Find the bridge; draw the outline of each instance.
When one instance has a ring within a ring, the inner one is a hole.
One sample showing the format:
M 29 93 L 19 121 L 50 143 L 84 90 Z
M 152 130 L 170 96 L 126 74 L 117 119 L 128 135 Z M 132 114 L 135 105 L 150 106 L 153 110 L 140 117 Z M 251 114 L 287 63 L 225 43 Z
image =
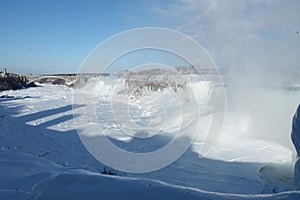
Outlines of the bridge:
M 39 80 L 43 78 L 55 78 L 64 79 L 70 82 L 74 81 L 79 80 L 80 75 L 78 74 L 57 74 L 41 75 L 33 75 L 29 74 L 31 75 L 26 75 L 26 80 L 27 78 L 28 82 L 30 82 Z

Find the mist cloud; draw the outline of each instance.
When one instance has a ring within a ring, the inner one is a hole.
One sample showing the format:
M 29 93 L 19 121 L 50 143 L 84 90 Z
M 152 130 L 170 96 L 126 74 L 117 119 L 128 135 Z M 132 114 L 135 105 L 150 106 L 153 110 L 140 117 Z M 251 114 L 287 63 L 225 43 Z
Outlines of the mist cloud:
M 258 73 L 263 77 L 266 75 L 275 74 L 290 78 L 298 72 L 300 60 L 300 36 L 298 32 L 300 29 L 300 1 L 296 1 L 290 0 L 286 1 L 282 0 L 274 1 L 267 0 L 263 1 L 253 0 L 244 1 L 234 0 L 225 0 L 221 1 L 213 0 L 208 1 L 202 0 L 182 0 L 163 5 L 154 5 L 152 9 L 162 17 L 172 19 L 177 22 L 174 28 L 193 37 L 206 48 L 216 62 L 220 69 L 228 72 L 246 75 L 250 77 L 257 77 Z

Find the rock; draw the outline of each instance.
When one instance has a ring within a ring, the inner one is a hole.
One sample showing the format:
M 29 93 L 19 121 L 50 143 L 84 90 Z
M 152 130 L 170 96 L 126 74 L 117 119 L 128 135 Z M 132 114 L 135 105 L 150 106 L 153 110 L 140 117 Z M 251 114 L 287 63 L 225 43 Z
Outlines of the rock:
M 9 90 L 15 90 L 20 89 L 26 86 L 25 85 L 25 84 L 22 79 L 18 76 L 11 76 L 9 77 L 0 77 L 0 91 Z
M 37 85 L 33 82 L 28 83 L 28 81 L 26 77 L 24 76 L 20 76 L 17 74 L 10 74 L 9 76 L 1 77 L 0 78 L 0 91 L 9 90 L 16 90 L 24 88 L 35 87 L 37 87 Z
M 25 88 L 26 86 L 26 88 L 33 87 L 37 87 L 37 85 L 33 82 L 29 82 L 31 83 L 26 84 Z
M 295 147 L 297 154 L 297 159 L 295 164 L 294 173 L 295 185 L 295 189 L 300 190 L 300 105 L 299 105 L 295 114 L 294 113 L 292 128 L 292 141 Z
M 64 85 L 66 84 L 66 80 L 62 78 L 58 77 L 46 77 L 39 79 L 37 82 L 41 84 L 47 84 L 60 85 Z
M 65 85 L 66 83 L 66 81 L 67 80 L 58 78 L 54 80 L 52 84 L 55 85 Z

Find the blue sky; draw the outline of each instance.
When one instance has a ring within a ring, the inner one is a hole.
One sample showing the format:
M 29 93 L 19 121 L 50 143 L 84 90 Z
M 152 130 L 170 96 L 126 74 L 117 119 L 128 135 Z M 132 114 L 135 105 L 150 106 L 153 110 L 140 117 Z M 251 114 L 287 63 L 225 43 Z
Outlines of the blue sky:
M 102 41 L 114 34 L 133 28 L 147 26 L 162 26 L 158 19 L 156 14 L 152 11 L 152 5 L 156 1 L 87 1 L 45 0 L 37 1 L 28 0 L 24 1 L 8 0 L 0 0 L 0 24 L 1 30 L 0 45 L 0 66 L 7 66 L 12 70 L 24 73 L 29 72 L 37 73 L 50 72 L 76 72 L 81 63 L 91 50 Z
M 276 1 L 266 0 L 259 1 L 255 0 L 247 0 L 243 1 L 237 0 L 172 0 L 168 1 L 158 0 L 101 1 L 59 0 L 0 0 L 0 67 L 6 66 L 12 71 L 22 73 L 57 73 L 76 72 L 90 51 L 102 41 L 113 35 L 133 28 L 154 26 L 174 29 L 192 37 L 205 47 L 220 68 L 232 68 L 255 69 L 264 68 L 299 69 L 300 57 L 300 35 L 295 33 L 300 30 L 300 1 L 294 0 L 280 0 Z

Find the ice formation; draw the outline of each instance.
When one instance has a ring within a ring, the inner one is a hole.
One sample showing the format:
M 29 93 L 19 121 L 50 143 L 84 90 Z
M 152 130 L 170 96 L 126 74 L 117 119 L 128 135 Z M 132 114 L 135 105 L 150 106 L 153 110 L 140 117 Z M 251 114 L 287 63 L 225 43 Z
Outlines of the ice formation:
M 296 149 L 297 154 L 297 158 L 294 171 L 295 184 L 295 188 L 298 190 L 300 190 L 300 157 L 299 159 L 300 151 L 300 105 L 299 105 L 295 114 L 293 118 L 292 133 L 292 140 L 294 145 Z

